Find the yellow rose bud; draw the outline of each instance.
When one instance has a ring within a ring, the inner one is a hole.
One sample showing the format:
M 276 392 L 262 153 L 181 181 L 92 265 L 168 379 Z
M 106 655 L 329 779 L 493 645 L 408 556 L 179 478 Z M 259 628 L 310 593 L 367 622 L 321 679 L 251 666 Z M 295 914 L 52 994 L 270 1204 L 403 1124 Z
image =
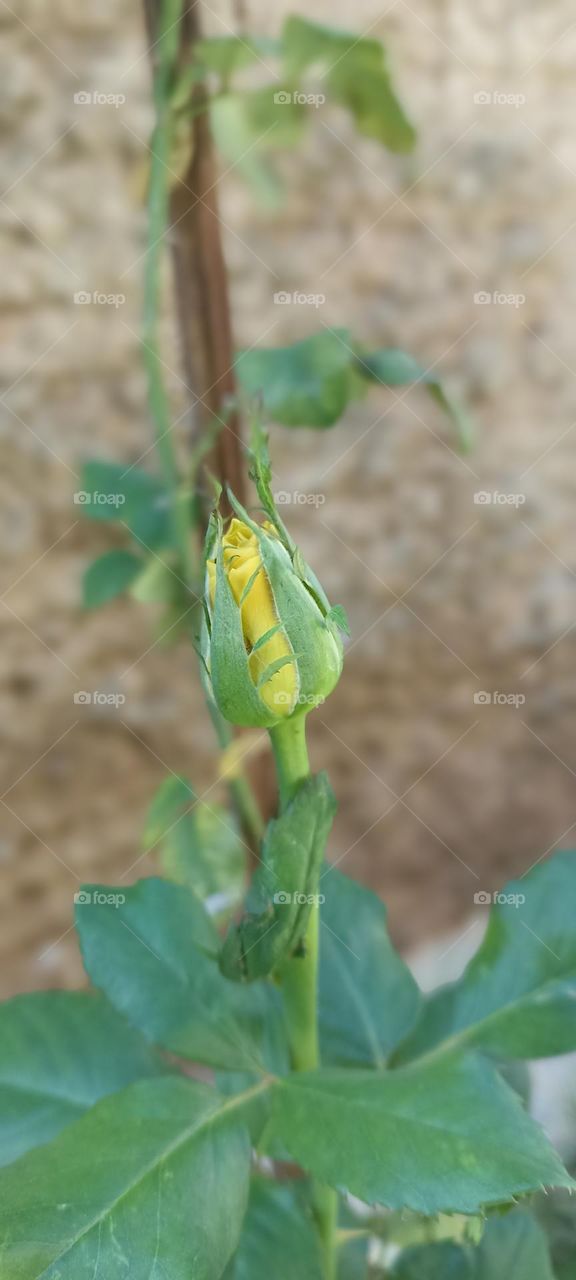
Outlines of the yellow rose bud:
M 243 518 L 233 518 L 226 533 L 220 520 L 212 520 L 207 537 L 205 618 L 201 649 L 208 692 L 225 718 L 238 725 L 272 727 L 292 716 L 305 714 L 326 697 L 338 680 L 342 669 L 341 610 L 331 610 L 320 586 L 279 522 L 257 525 L 232 497 L 233 504 Z

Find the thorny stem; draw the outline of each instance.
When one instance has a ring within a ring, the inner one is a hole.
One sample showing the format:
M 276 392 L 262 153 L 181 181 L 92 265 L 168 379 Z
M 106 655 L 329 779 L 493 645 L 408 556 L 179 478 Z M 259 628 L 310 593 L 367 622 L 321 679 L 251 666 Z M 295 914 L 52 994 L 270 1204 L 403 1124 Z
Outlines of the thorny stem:
M 159 324 L 161 289 L 161 265 L 166 233 L 170 217 L 170 166 L 172 135 L 171 93 L 178 57 L 183 0 L 162 0 L 158 7 L 158 26 L 154 48 L 153 97 L 156 119 L 150 145 L 151 159 L 148 201 L 148 242 L 144 273 L 143 354 L 148 380 L 148 401 L 154 428 L 158 455 L 170 501 L 170 518 L 174 545 L 177 549 L 190 603 L 197 599 L 194 589 L 198 584 L 198 566 L 195 559 L 189 496 L 181 490 L 179 469 L 172 436 L 172 415 L 160 351 Z M 248 778 L 241 776 L 230 781 L 230 789 L 244 828 L 252 841 L 257 845 L 263 832 L 262 818 Z M 219 745 L 223 749 L 230 745 L 233 737 L 231 729 L 215 707 L 210 712 Z
M 284 965 L 280 975 L 284 994 L 293 1067 L 295 1071 L 316 1070 L 319 1065 L 318 1012 L 319 908 L 315 906 L 311 912 L 301 954 L 290 957 Z M 306 716 L 300 715 L 277 725 L 270 732 L 279 785 L 280 811 L 284 811 L 300 785 L 311 774 L 306 741 Z M 336 1234 L 338 1203 L 337 1191 L 316 1181 L 313 1185 L 314 1211 L 323 1248 L 325 1280 L 336 1280 Z

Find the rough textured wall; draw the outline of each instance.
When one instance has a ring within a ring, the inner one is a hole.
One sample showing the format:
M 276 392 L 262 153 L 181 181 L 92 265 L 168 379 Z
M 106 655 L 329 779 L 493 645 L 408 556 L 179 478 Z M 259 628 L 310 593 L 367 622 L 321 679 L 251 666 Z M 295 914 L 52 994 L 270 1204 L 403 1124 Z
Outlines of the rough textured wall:
M 282 490 L 321 495 L 321 506 L 294 502 L 287 517 L 332 595 L 348 607 L 354 632 L 341 686 L 313 723 L 314 757 L 328 763 L 342 804 L 332 855 L 387 895 L 396 936 L 405 941 L 465 919 L 477 890 L 494 887 L 573 835 L 575 610 L 573 531 L 576 394 L 572 364 L 576 151 L 573 138 L 575 29 L 567 2 L 505 10 L 490 0 L 464 6 L 428 0 L 414 8 L 399 0 L 385 14 L 367 0 L 334 6 L 317 0 L 314 17 L 386 39 L 400 90 L 421 133 L 417 156 L 400 160 L 356 136 L 346 115 L 329 103 L 315 114 L 300 153 L 281 157 L 287 200 L 275 216 L 261 212 L 233 173 L 219 186 L 238 345 L 292 341 L 322 324 L 346 325 L 367 344 L 401 344 L 450 375 L 473 404 L 479 432 L 475 451 L 463 459 L 439 410 L 417 388 L 400 394 L 375 390 L 330 433 L 275 432 L 275 464 Z M 145 803 L 168 768 L 191 773 L 200 788 L 213 780 L 208 734 L 187 651 L 158 645 L 154 618 L 125 602 L 87 616 L 79 610 L 80 575 L 89 558 L 115 541 L 102 527 L 83 523 L 72 499 L 80 457 L 95 453 L 133 462 L 148 449 L 150 437 L 138 343 L 144 222 L 141 208 L 150 113 L 145 49 L 136 0 L 21 2 L 17 15 L 3 5 L 2 166 L 2 531 L 2 894 L 3 985 L 6 991 L 77 980 L 78 963 L 69 926 L 76 881 L 134 876 Z M 77 689 L 124 690 L 121 710 L 75 706 Z M 250 5 L 251 30 L 272 32 L 292 6 Z M 165 352 L 176 409 L 184 404 L 177 345 L 167 323 Z M 279 288 L 326 294 L 322 308 L 274 305 Z M 74 104 L 74 93 L 92 91 L 126 96 L 120 106 Z M 122 306 L 74 304 L 75 292 L 125 294 Z M 524 705 L 475 705 L 478 690 L 525 696 Z M 206 14 L 211 30 L 225 32 L 234 15 L 221 4 Z M 474 503 L 478 491 L 521 495 L 520 502 Z

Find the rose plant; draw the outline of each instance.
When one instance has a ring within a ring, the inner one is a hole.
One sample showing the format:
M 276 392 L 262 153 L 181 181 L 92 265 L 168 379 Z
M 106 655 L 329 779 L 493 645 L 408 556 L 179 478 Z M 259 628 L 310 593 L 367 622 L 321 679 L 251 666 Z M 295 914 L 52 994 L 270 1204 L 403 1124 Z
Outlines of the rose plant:
M 264 523 L 239 507 L 229 524 L 214 512 L 206 540 L 206 595 L 200 647 L 208 694 L 227 717 L 268 730 L 279 777 L 279 811 L 266 830 L 244 908 L 219 929 L 201 888 L 154 877 L 120 888 L 86 885 L 77 896 L 76 925 L 91 990 L 21 995 L 0 1008 L 0 1123 L 3 1169 L 0 1175 L 0 1255 L 2 1280 L 117 1280 L 249 1280 L 331 1280 L 384 1274 L 367 1250 L 382 1249 L 394 1276 L 519 1277 L 546 1280 L 552 1275 L 544 1236 L 525 1208 L 542 1187 L 572 1188 L 575 1184 L 526 1107 L 512 1063 L 576 1049 L 576 943 L 573 924 L 576 853 L 558 853 L 498 898 L 481 948 L 460 980 L 425 998 L 388 937 L 385 911 L 379 899 L 324 860 L 336 802 L 325 773 L 311 773 L 306 748 L 306 717 L 339 679 L 344 611 L 332 606 L 274 509 L 264 437 L 255 435 L 254 471 Z

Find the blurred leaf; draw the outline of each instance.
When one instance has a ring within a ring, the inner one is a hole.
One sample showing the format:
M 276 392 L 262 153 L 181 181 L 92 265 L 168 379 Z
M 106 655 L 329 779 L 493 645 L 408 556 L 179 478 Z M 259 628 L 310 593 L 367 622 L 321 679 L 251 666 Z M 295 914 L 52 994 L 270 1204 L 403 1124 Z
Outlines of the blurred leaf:
M 542 1229 L 531 1214 L 520 1210 L 501 1216 L 489 1218 L 482 1240 L 475 1254 L 474 1280 L 499 1280 L 502 1276 L 509 1280 L 554 1280 L 546 1238 Z
M 131 551 L 119 549 L 107 552 L 96 559 L 88 566 L 83 577 L 83 606 L 88 609 L 100 606 L 107 603 L 126 591 L 142 569 L 143 561 Z
M 362 37 L 310 22 L 300 16 L 291 16 L 285 23 L 283 34 L 288 79 L 298 78 L 308 67 L 314 65 L 327 67 L 326 82 L 327 96 L 340 102 L 351 111 L 358 131 L 381 142 L 392 151 L 407 152 L 412 150 L 416 141 L 416 133 L 394 91 L 386 62 L 384 47 L 379 41 Z
M 212 99 L 210 107 L 211 126 L 216 145 L 227 164 L 241 174 L 264 204 L 272 208 L 278 207 L 282 192 L 279 181 L 265 156 L 268 151 L 295 145 L 300 139 L 306 116 L 306 108 L 297 103 L 284 101 L 281 88 L 273 86 L 246 92 L 225 93 Z
M 575 1186 L 540 1129 L 524 1112 L 516 1098 L 489 1063 L 479 1057 L 448 1056 L 393 1072 L 325 1070 L 290 1075 L 274 1088 L 272 1132 L 303 1167 L 328 1185 L 344 1188 L 368 1203 L 377 1202 L 390 1208 L 407 1208 L 429 1215 L 441 1212 L 477 1213 L 483 1206 L 502 1202 L 545 1185 Z
M 106 1094 L 117 1091 L 141 1076 L 154 1074 L 164 1069 L 144 1041 L 100 995 L 94 993 L 54 991 L 21 995 L 0 1006 L 0 1164 L 8 1164 L 30 1149 L 49 1140 Z
M 221 805 L 215 804 L 210 806 L 198 801 L 190 782 L 183 777 L 169 776 L 159 787 L 153 799 L 148 813 L 144 836 L 145 848 L 160 845 L 162 866 L 167 878 L 191 888 L 203 901 L 216 895 L 224 895 L 232 903 L 240 899 L 244 888 L 245 854 L 235 816 Z
M 466 410 L 446 388 L 433 372 L 427 370 L 410 354 L 400 349 L 392 348 L 385 348 L 374 352 L 358 355 L 356 361 L 358 372 L 368 379 L 392 387 L 422 382 L 432 397 L 456 427 L 461 448 L 468 449 L 472 446 L 474 435 L 473 428 L 469 415 Z
M 93 983 L 105 992 L 112 1003 L 151 1041 L 194 1061 L 236 1070 L 257 1070 L 275 1058 L 277 1044 L 284 1036 L 279 992 L 270 984 L 259 982 L 246 986 L 229 982 L 221 975 L 216 958 L 219 942 L 215 927 L 198 898 L 189 889 L 154 877 L 116 891 L 109 886 L 85 886 L 88 901 L 76 905 L 76 921 L 85 968 Z M 97 893 L 119 901 L 99 902 L 94 898 Z
M 476 1248 L 447 1243 L 436 1243 L 408 1248 L 402 1252 L 391 1269 L 390 1280 L 505 1280 L 554 1280 L 545 1234 L 532 1215 L 522 1210 L 516 1210 L 501 1216 L 493 1215 L 488 1219 L 480 1243 Z
M 333 868 L 327 867 L 318 887 L 326 896 L 321 912 L 319 995 L 319 1024 L 322 1059 L 325 1065 L 382 1066 L 390 1052 L 405 1036 L 417 1017 L 420 995 L 417 985 L 389 939 L 386 924 L 386 909 L 376 895 Z
M 194 49 L 194 57 L 204 70 L 216 73 L 227 83 L 233 73 L 257 61 L 261 62 L 270 57 L 281 56 L 282 48 L 281 42 L 272 38 L 228 35 L 230 36 L 205 37 L 195 42 Z
M 300 79 L 303 72 L 313 65 L 320 67 L 354 55 L 354 51 L 358 44 L 362 46 L 362 59 L 364 64 L 376 69 L 381 65 L 383 57 L 383 46 L 376 39 L 370 39 L 310 21 L 297 15 L 290 15 L 285 22 L 282 35 L 285 54 L 285 65 L 287 80 Z
M 539 1058 L 576 1050 L 576 932 L 574 928 L 574 904 L 576 892 L 576 851 L 556 854 L 519 880 L 508 883 L 491 911 L 488 929 L 483 942 L 460 979 L 432 994 L 425 1003 L 417 1025 L 397 1054 L 398 1061 L 406 1062 L 436 1047 L 475 1046 L 505 1058 Z
M 41 1277 L 76 1280 L 130 1276 L 130 1280 L 152 1280 L 152 1275 L 178 1280 L 218 1280 L 239 1239 L 247 1198 L 250 1162 L 250 1144 L 240 1097 L 235 1108 L 205 1085 L 178 1077 L 140 1081 L 104 1100 L 46 1146 L 37 1149 L 0 1173 L 0 1238 L 2 1242 L 2 1273 L 6 1280 L 37 1280 Z
M 390 1280 L 475 1280 L 474 1260 L 470 1249 L 448 1242 L 411 1247 L 403 1251 L 390 1269 Z M 505 1272 L 496 1272 L 493 1280 L 498 1280 L 499 1275 L 504 1280 Z
M 88 519 L 107 522 L 118 521 L 125 523 L 136 538 L 146 546 L 152 548 L 169 543 L 169 499 L 162 483 L 158 478 L 134 466 L 128 467 L 124 464 L 94 459 L 85 462 L 82 470 L 83 512 Z
M 325 330 L 290 346 L 277 348 L 253 348 L 240 354 L 236 362 L 236 370 L 241 385 L 248 394 L 262 397 L 265 412 L 277 422 L 287 426 L 327 427 L 333 425 L 342 415 L 347 405 L 349 392 L 348 369 L 351 356 L 347 345 L 349 336 L 346 330 Z
M 133 598 L 140 603 L 147 604 L 159 603 L 168 604 L 184 599 L 184 583 L 180 582 L 176 572 L 165 559 L 161 559 L 154 555 L 143 562 L 139 562 L 140 572 L 133 582 L 130 593 Z
M 261 1177 L 253 1177 L 248 1208 L 238 1249 L 225 1274 L 224 1280 L 322 1280 L 323 1272 L 318 1233 L 313 1223 L 303 1188 L 296 1183 L 275 1183 Z

